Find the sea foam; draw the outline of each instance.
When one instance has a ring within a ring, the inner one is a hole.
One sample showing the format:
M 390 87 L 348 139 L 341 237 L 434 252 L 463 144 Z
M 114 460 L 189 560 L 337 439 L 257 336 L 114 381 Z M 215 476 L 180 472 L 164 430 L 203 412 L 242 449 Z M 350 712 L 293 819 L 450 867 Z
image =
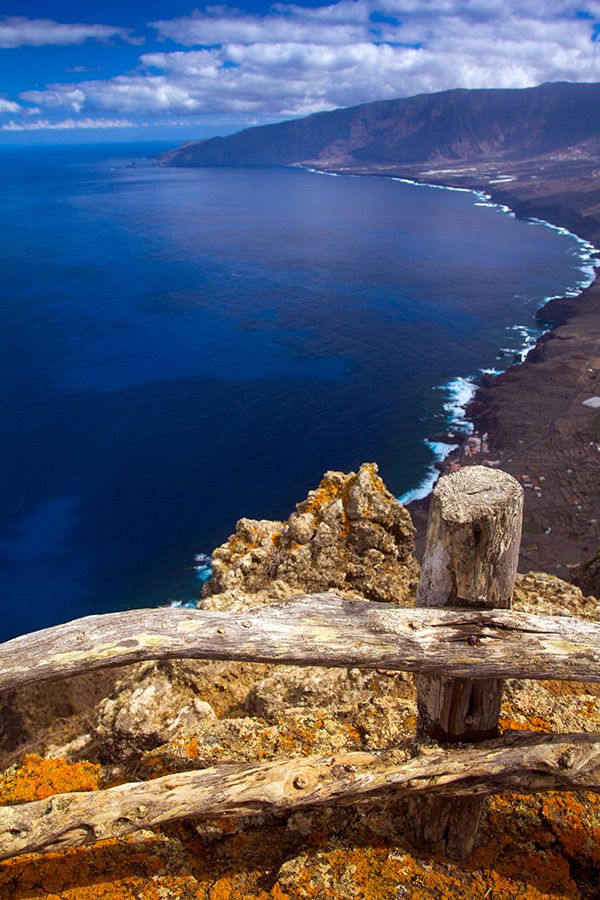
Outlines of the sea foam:
M 588 241 L 567 229 L 536 217 L 529 217 L 526 221 L 532 226 L 548 228 L 574 240 L 573 255 L 578 257 L 580 264 L 577 268 L 584 277 L 579 279 L 559 296 L 549 296 L 541 299 L 537 308 L 543 308 L 550 300 L 577 297 L 592 284 L 600 267 L 600 250 Z M 450 393 L 443 405 L 446 426 L 457 430 L 466 436 L 474 430 L 473 423 L 468 420 L 466 410 L 477 389 L 477 382 L 471 377 L 456 377 L 437 389 Z M 523 362 L 538 341 L 549 329 L 541 326 L 514 324 L 506 328 L 519 338 L 516 346 L 504 347 L 499 350 L 511 360 L 506 367 L 480 368 L 480 374 L 499 375 L 512 365 Z M 427 497 L 439 477 L 439 464 L 458 446 L 424 439 L 424 443 L 433 452 L 434 460 L 420 483 L 397 498 L 404 504 Z M 474 206 L 493 208 L 513 218 L 517 217 L 515 212 L 505 204 L 494 201 L 492 195 L 481 190 L 433 184 L 393 176 L 391 180 L 415 186 L 474 194 Z M 492 183 L 512 180 L 512 176 L 503 176 Z

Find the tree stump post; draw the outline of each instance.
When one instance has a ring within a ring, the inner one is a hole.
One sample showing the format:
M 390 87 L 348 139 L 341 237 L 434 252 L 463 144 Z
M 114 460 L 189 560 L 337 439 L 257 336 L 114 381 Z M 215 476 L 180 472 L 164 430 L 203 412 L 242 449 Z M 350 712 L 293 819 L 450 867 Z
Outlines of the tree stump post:
M 439 480 L 433 492 L 429 515 L 426 547 L 416 601 L 419 607 L 471 607 L 476 609 L 511 608 L 521 538 L 523 491 L 518 482 L 508 473 L 481 466 L 468 466 Z M 504 682 L 500 679 L 457 679 L 441 676 L 419 675 L 417 679 L 418 736 L 432 738 L 442 744 L 457 742 L 476 742 L 496 737 Z M 411 815 L 416 841 L 456 859 L 466 858 L 472 851 L 486 800 L 477 797 L 469 798 L 432 797 L 411 802 Z M 469 651 L 467 638 L 465 656 Z

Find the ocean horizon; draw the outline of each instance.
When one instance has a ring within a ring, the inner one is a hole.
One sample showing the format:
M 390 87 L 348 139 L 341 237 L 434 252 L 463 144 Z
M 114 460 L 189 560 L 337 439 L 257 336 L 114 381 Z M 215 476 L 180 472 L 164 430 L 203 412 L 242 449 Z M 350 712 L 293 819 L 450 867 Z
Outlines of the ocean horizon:
M 483 372 L 498 372 L 522 358 L 543 332 L 534 312 L 552 296 L 576 296 L 594 277 L 594 247 L 566 231 L 538 220 L 521 220 L 484 194 L 376 177 L 332 177 L 302 169 L 174 169 L 154 165 L 154 156 L 167 145 L 0 146 L 6 177 L 2 187 L 3 364 L 2 403 L 4 425 L 0 530 L 3 606 L 2 639 L 84 615 L 132 607 L 189 602 L 199 595 L 207 555 L 233 531 L 238 517 L 284 518 L 327 469 L 355 470 L 364 461 L 376 461 L 389 488 L 405 501 L 427 493 L 435 476 L 435 464 L 449 448 L 430 439 L 450 427 L 468 431 L 465 408 Z

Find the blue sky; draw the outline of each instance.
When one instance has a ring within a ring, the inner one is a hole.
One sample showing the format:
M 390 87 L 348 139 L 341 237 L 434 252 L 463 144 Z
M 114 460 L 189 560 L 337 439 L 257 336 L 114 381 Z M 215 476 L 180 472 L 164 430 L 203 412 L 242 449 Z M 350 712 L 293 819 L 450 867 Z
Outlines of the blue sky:
M 247 3 L 202 6 L 180 0 L 82 2 L 41 0 L 21 0 L 0 17 L 0 140 L 21 141 L 47 139 L 172 139 L 195 138 L 356 103 L 457 87 L 524 87 L 555 80 L 600 81 L 600 0 L 572 3 L 567 0 L 339 0 L 329 3 Z

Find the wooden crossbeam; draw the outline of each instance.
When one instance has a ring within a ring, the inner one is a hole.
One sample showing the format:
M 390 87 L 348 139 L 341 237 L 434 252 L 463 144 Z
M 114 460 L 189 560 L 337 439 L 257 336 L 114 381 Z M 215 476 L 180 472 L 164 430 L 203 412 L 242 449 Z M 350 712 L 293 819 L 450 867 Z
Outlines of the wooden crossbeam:
M 89 617 L 19 637 L 0 645 L 0 691 L 29 683 L 63 678 L 101 668 L 154 659 L 192 658 L 343 667 L 379 668 L 473 679 L 514 678 L 569 680 L 600 682 L 600 623 L 569 617 L 542 616 L 499 610 L 400 608 L 384 603 L 348 601 L 324 592 L 235 614 L 189 609 L 143 609 Z
M 67 793 L 17 806 L 0 808 L 0 859 L 29 852 L 62 849 L 128 834 L 184 818 L 202 819 L 259 812 L 283 814 L 303 808 L 396 800 L 435 795 L 482 796 L 509 791 L 528 793 L 582 789 L 600 793 L 600 734 L 552 735 L 512 734 L 503 740 L 477 746 L 447 749 L 409 742 L 393 751 L 340 753 L 327 758 L 314 757 L 247 765 L 224 765 L 162 777 L 148 782 L 125 784 L 99 792 Z

